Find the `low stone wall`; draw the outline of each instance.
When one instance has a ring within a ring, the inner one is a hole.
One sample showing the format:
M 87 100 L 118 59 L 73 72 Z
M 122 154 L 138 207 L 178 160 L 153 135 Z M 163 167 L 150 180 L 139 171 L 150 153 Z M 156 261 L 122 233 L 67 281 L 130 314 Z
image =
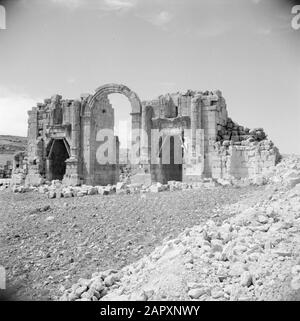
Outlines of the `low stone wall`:
M 227 179 L 246 179 L 244 178 L 252 179 L 257 175 L 262 174 L 277 164 L 280 158 L 278 150 L 270 140 L 263 140 L 260 142 L 253 142 L 246 140 L 239 142 L 225 142 L 225 144 L 216 143 L 213 158 L 213 162 L 212 177 L 216 179 L 220 178 Z

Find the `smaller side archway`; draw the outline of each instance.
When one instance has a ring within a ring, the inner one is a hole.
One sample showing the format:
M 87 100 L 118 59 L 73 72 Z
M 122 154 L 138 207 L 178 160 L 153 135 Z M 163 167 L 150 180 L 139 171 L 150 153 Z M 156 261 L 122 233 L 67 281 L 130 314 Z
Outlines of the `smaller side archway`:
M 46 174 L 48 180 L 56 180 L 54 179 L 62 180 L 66 172 L 66 160 L 71 157 L 70 156 L 70 148 L 68 142 L 63 138 L 59 139 L 52 139 L 49 143 L 46 150 L 47 161 L 46 168 L 47 166 Z

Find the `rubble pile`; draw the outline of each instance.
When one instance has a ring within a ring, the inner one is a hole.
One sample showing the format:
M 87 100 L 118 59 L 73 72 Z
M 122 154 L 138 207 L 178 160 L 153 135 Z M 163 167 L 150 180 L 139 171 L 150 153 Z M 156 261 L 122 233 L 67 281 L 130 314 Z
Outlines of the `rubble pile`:
M 137 183 L 133 184 L 124 182 L 119 182 L 115 185 L 99 186 L 84 185 L 80 186 L 65 186 L 60 180 L 54 180 L 38 187 L 21 185 L 17 184 L 12 185 L 12 191 L 16 193 L 23 193 L 34 190 L 46 195 L 50 198 L 60 198 L 81 197 L 89 195 L 96 195 L 127 194 L 146 193 L 150 192 L 155 193 L 166 191 L 170 191 L 205 188 L 213 188 L 220 185 L 225 187 L 229 185 L 239 187 L 253 185 L 261 186 L 268 184 L 282 184 L 286 186 L 293 187 L 300 182 L 298 172 L 300 169 L 300 161 L 298 156 L 283 157 L 281 162 L 275 166 L 270 167 L 259 174 L 255 174 L 249 177 L 237 179 L 230 175 L 226 178 L 211 179 L 211 178 L 204 179 L 200 182 L 189 183 L 177 181 L 170 181 L 166 184 L 162 184 L 158 182 L 150 185 L 145 185 Z M 268 148 L 267 141 L 263 140 L 259 144 L 263 145 L 263 148 Z M 6 189 L 8 184 L 3 185 Z
M 116 282 L 120 280 L 120 274 L 115 270 L 107 270 L 102 272 L 97 272 L 93 274 L 91 279 L 85 279 L 81 278 L 77 283 L 72 286 L 70 290 L 63 294 L 60 300 L 63 301 L 79 301 L 77 300 L 84 301 L 99 301 L 99 299 L 105 296 L 108 292 L 111 287 L 112 289 Z
M 227 179 L 204 179 L 200 182 L 187 183 L 179 181 L 170 181 L 166 184 L 162 184 L 158 182 L 150 185 L 145 185 L 137 183 L 128 184 L 124 182 L 119 182 L 115 185 L 99 186 L 84 185 L 80 186 L 65 186 L 60 180 L 54 180 L 46 184 L 44 184 L 38 187 L 34 186 L 16 185 L 12 185 L 11 188 L 14 193 L 23 193 L 31 191 L 40 192 L 38 193 L 47 195 L 49 199 L 60 198 L 81 197 L 91 195 L 105 195 L 120 194 L 155 193 L 166 191 L 172 191 L 207 188 L 213 188 L 219 186 L 234 186 L 239 187 L 251 185 L 255 185 L 259 186 L 267 184 L 267 177 L 260 175 L 256 176 L 251 178 L 241 179 L 238 180 L 233 178 Z M 9 185 L 5 185 L 6 189 Z
M 300 183 L 299 170 L 300 172 L 300 157 L 296 155 L 291 155 L 287 157 L 284 157 L 278 165 L 272 168 L 267 172 L 266 171 L 265 176 L 271 184 L 272 183 L 273 183 L 286 186 L 286 187 L 291 188 L 295 186 L 296 184 Z
M 0 179 L 0 190 L 3 190 L 9 187 L 11 183 L 11 180 L 6 178 L 7 179 Z
M 269 181 L 273 183 L 266 186 L 269 197 L 260 199 L 255 205 L 249 207 L 242 202 L 222 208 L 223 216 L 229 211 L 237 214 L 219 224 L 211 219 L 204 224 L 187 229 L 176 238 L 171 240 L 166 240 L 149 255 L 115 273 L 108 273 L 112 277 L 107 281 L 107 272 L 94 275 L 91 280 L 81 281 L 65 292 L 61 299 L 66 300 L 188 300 L 300 300 L 300 183 L 300 160 L 296 157 L 292 157 L 285 160 L 270 173 Z
M 267 139 L 267 136 L 263 128 L 255 128 L 251 130 L 249 128 L 242 126 L 235 122 L 230 118 L 228 116 L 225 126 L 223 126 L 219 125 L 219 127 L 216 141 L 220 141 L 224 142 L 225 140 L 225 145 L 228 141 L 239 142 L 243 141 L 254 142 L 260 142 Z
M 151 192 L 156 193 L 164 191 L 170 191 L 190 189 L 208 188 L 212 188 L 218 185 L 217 182 L 211 179 L 203 179 L 202 182 L 187 183 L 176 181 L 170 181 L 166 184 L 162 184 L 158 182 L 150 185 L 145 185 L 136 183 L 128 184 L 124 182 L 119 182 L 115 185 L 99 186 L 84 185 L 80 186 L 65 186 L 60 180 L 55 180 L 37 187 L 32 186 L 26 187 L 23 185 L 12 185 L 12 191 L 16 193 L 24 193 L 32 190 L 37 191 L 42 194 L 46 194 L 50 199 L 55 198 L 60 198 L 81 197 L 89 195 L 101 195 L 122 194 L 127 194 L 146 193 Z

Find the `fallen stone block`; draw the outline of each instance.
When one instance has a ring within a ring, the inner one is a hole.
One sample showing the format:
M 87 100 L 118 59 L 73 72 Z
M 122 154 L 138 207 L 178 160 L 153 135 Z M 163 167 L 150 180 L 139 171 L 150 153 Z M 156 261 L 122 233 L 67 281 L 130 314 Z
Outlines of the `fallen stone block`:
M 95 187 L 90 187 L 87 191 L 87 195 L 94 195 L 98 194 L 98 189 Z
M 73 194 L 71 190 L 67 190 L 63 191 L 63 197 L 65 198 L 69 198 L 73 197 Z
M 52 190 L 51 189 L 48 193 L 48 198 L 52 199 L 56 197 L 56 192 Z
M 150 192 L 155 193 L 157 193 L 163 191 L 163 185 L 161 183 L 157 183 L 150 186 Z

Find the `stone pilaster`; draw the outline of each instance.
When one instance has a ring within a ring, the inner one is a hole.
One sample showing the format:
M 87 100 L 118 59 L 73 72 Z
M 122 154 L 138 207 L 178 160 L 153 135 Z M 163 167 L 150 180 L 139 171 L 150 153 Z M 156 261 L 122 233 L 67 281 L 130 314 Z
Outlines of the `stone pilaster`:
M 185 161 L 183 171 L 183 181 L 200 181 L 203 176 L 204 148 L 203 147 L 204 143 L 203 136 L 203 130 L 201 127 L 201 119 L 202 115 L 201 108 L 201 95 L 197 93 L 191 100 L 191 112 L 190 110 L 191 118 L 191 129 L 185 131 L 185 141 L 188 147 L 187 151 L 185 151 L 189 154 L 184 157 Z
M 90 111 L 86 111 L 84 115 L 82 117 L 82 131 L 83 129 L 82 138 L 82 142 L 83 168 L 83 176 L 85 179 L 85 183 L 88 184 L 92 184 L 91 169 L 91 148 L 90 144 L 91 132 L 91 113 Z
M 72 128 L 71 135 L 71 146 L 70 150 L 71 154 L 69 159 L 66 160 L 66 172 L 63 179 L 63 183 L 67 185 L 71 185 L 75 186 L 81 183 L 79 170 L 80 148 L 80 129 L 81 131 L 80 114 L 81 105 L 80 101 L 74 101 L 71 107 L 71 124 Z
M 72 112 L 72 125 L 71 154 L 71 158 L 79 159 L 80 139 L 80 127 L 81 129 L 80 122 L 80 113 L 81 103 L 78 101 L 74 101 L 72 105 L 71 114 Z
M 36 147 L 37 141 L 36 143 L 38 132 L 38 122 L 37 118 L 38 112 L 36 107 L 33 107 L 31 111 L 28 112 L 28 146 L 27 150 L 28 154 L 28 158 L 31 162 L 35 159 L 37 151 L 37 145 Z

